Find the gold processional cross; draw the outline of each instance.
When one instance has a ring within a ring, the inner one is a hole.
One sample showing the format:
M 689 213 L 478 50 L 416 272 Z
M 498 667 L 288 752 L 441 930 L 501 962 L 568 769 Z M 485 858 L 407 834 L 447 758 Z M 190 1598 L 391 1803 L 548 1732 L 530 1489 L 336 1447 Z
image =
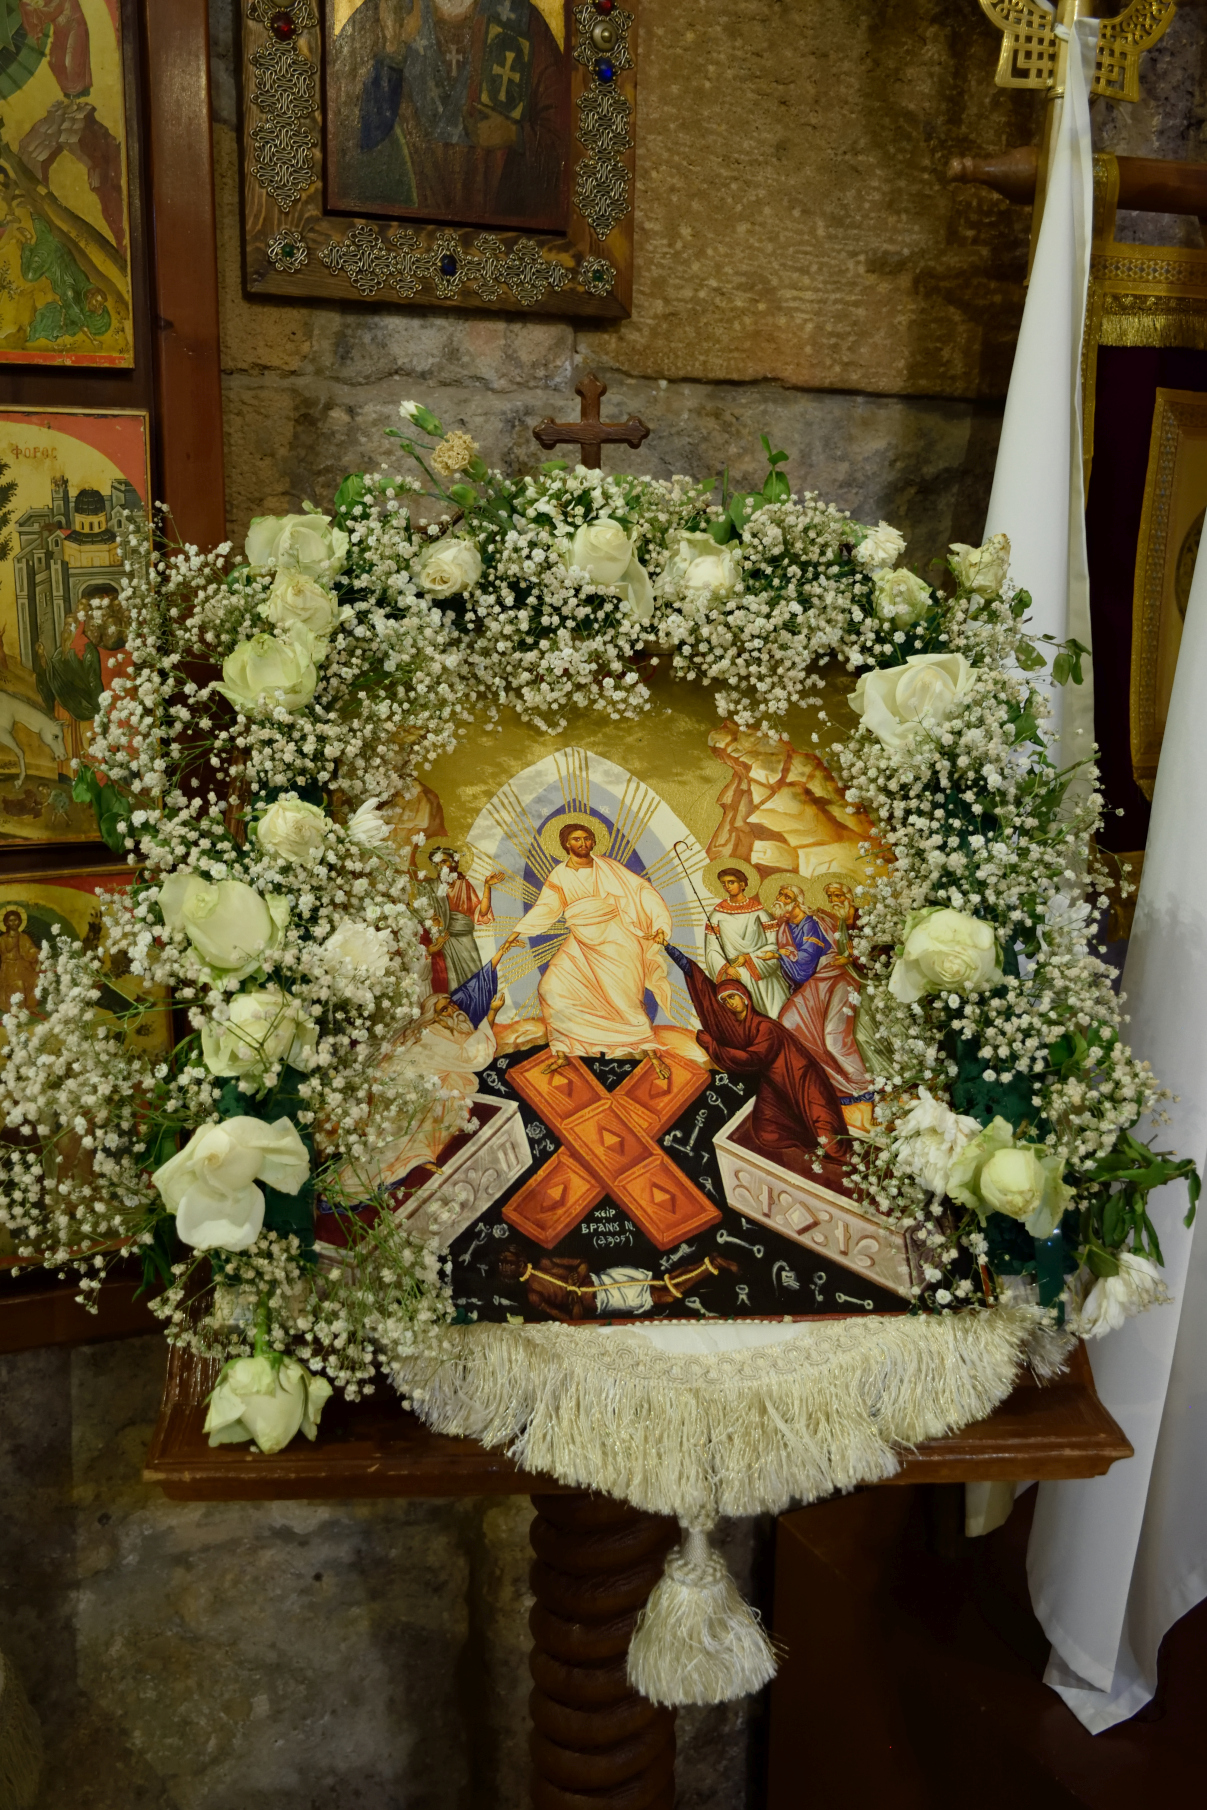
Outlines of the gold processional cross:
M 558 423 L 547 417 L 532 430 L 535 438 L 544 449 L 552 450 L 562 445 L 577 444 L 580 448 L 582 465 L 590 469 L 602 469 L 602 448 L 604 444 L 623 443 L 636 450 L 648 436 L 651 429 L 634 414 L 625 422 L 603 422 L 600 417 L 600 403 L 608 388 L 591 372 L 576 385 L 576 392 L 581 398 L 580 421 L 576 423 Z

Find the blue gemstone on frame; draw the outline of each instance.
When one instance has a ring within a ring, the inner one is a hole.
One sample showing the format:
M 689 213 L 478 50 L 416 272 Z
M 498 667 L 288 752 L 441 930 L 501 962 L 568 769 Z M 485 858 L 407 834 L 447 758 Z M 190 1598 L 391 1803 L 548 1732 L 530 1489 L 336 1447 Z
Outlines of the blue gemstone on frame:
M 456 274 L 458 267 L 458 261 L 452 253 L 447 253 L 440 259 L 440 269 L 442 276 L 451 277 Z
M 606 60 L 597 64 L 597 77 L 603 83 L 609 83 L 614 79 L 615 71 L 611 62 Z

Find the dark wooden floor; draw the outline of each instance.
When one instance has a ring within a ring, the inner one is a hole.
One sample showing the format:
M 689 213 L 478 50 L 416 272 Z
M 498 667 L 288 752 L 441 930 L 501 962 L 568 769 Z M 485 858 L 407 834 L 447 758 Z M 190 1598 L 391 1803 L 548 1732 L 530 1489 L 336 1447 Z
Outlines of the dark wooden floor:
M 1049 1645 L 1030 1608 L 1024 1563 L 1036 1492 L 1021 1497 L 1005 1526 L 981 1540 L 963 1538 L 963 1488 L 941 1484 L 912 1491 L 890 1540 L 880 1543 L 892 1560 L 877 1577 L 873 1568 L 853 1584 L 847 1563 L 818 1564 L 819 1539 L 794 1539 L 791 1515 L 781 1522 L 777 1558 L 777 1635 L 794 1621 L 788 1598 L 800 1591 L 800 1612 L 824 1645 L 829 1615 L 837 1616 L 834 1656 L 842 1675 L 820 1702 L 816 1675 L 806 1680 L 807 1662 L 789 1658 L 773 1691 L 768 1810 L 818 1810 L 840 1802 L 851 1810 L 968 1810 L 1145 1810 L 1154 1803 L 1201 1803 L 1207 1747 L 1207 1602 L 1171 1629 L 1161 1651 L 1158 1696 L 1137 1717 L 1093 1737 L 1042 1681 Z M 869 1522 L 893 1514 L 894 1491 L 865 1492 Z M 850 1641 L 851 1610 L 863 1630 Z

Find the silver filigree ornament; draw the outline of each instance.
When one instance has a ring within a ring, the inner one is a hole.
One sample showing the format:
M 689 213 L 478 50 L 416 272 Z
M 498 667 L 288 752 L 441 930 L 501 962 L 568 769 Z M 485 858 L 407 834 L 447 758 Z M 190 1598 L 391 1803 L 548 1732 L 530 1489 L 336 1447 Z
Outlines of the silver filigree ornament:
M 255 51 L 249 60 L 257 81 L 250 100 L 264 117 L 249 134 L 255 153 L 254 172 L 259 184 L 285 214 L 315 181 L 313 159 L 319 143 L 313 128 L 318 99 L 317 66 L 301 53 L 298 40 L 301 32 L 318 27 L 312 0 L 251 0 L 247 18 L 274 34 L 274 40 Z M 281 36 L 287 25 L 289 36 Z
M 282 228 L 272 235 L 267 242 L 266 249 L 269 260 L 277 271 L 287 274 L 292 274 L 302 269 L 308 262 L 308 249 L 300 233 L 287 228 Z
M 577 138 L 586 153 L 577 166 L 574 187 L 574 204 L 602 243 L 632 208 L 632 177 L 620 154 L 633 149 L 631 104 L 608 78 L 579 96 Z M 597 71 L 608 63 L 612 72 L 634 67 L 627 40 L 633 16 L 616 9 L 606 17 L 612 40 L 605 54 L 596 40 L 601 20 L 592 5 L 582 5 L 575 8 L 576 41 L 574 59 Z
M 601 296 L 610 294 L 614 286 L 617 274 L 613 265 L 605 257 L 589 256 L 582 260 L 578 270 L 578 283 L 585 292 Z
M 468 249 L 455 229 L 442 229 L 427 248 L 413 228 L 396 229 L 384 240 L 375 225 L 362 221 L 351 227 L 342 240 L 331 239 L 319 256 L 331 272 L 341 272 L 366 297 L 390 286 L 405 300 L 415 296 L 428 283 L 440 300 L 455 300 L 465 286 L 474 289 L 483 301 L 493 301 L 507 291 L 523 306 L 533 306 L 550 290 L 558 292 L 571 281 L 571 274 L 562 263 L 545 256 L 535 240 L 519 239 L 509 253 L 497 234 L 483 233 Z

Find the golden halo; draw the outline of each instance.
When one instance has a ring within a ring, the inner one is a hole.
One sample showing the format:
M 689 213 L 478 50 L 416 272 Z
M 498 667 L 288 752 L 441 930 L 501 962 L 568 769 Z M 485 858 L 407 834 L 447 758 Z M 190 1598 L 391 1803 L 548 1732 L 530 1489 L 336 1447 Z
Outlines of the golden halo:
M 0 902 L 0 928 L 2 928 L 3 921 L 10 913 L 15 912 L 20 919 L 19 932 L 27 929 L 28 919 L 28 914 L 23 908 L 10 902 Z
M 741 859 L 727 858 L 713 861 L 701 872 L 700 880 L 704 889 L 711 896 L 717 898 L 727 897 L 719 879 L 719 874 L 728 869 L 742 871 L 747 878 L 747 896 L 753 899 L 759 895 L 760 883 L 758 870 L 750 863 Z
M 438 870 L 433 858 L 435 850 L 448 850 L 457 856 L 459 869 L 463 874 L 468 875 L 468 867 L 472 862 L 472 851 L 467 851 L 450 839 L 434 837 L 428 840 L 420 854 L 419 874 L 421 878 L 436 878 Z M 469 861 L 465 860 L 469 854 Z
M 559 840 L 560 832 L 567 823 L 579 823 L 591 829 L 596 837 L 595 853 L 606 854 L 611 840 L 612 832 L 608 825 L 591 811 L 566 810 L 546 823 L 539 833 L 539 840 L 549 858 L 555 863 L 563 862 L 566 858 L 566 853 Z
M 873 883 L 869 876 L 843 869 L 837 869 L 807 877 L 788 871 L 780 871 L 764 880 L 759 890 L 760 899 L 769 908 L 773 908 L 776 895 L 782 886 L 790 886 L 801 894 L 806 910 L 811 912 L 832 910 L 824 892 L 827 886 L 841 884 L 849 887 L 858 904 L 862 901 L 856 889 L 861 886 L 867 891 Z

